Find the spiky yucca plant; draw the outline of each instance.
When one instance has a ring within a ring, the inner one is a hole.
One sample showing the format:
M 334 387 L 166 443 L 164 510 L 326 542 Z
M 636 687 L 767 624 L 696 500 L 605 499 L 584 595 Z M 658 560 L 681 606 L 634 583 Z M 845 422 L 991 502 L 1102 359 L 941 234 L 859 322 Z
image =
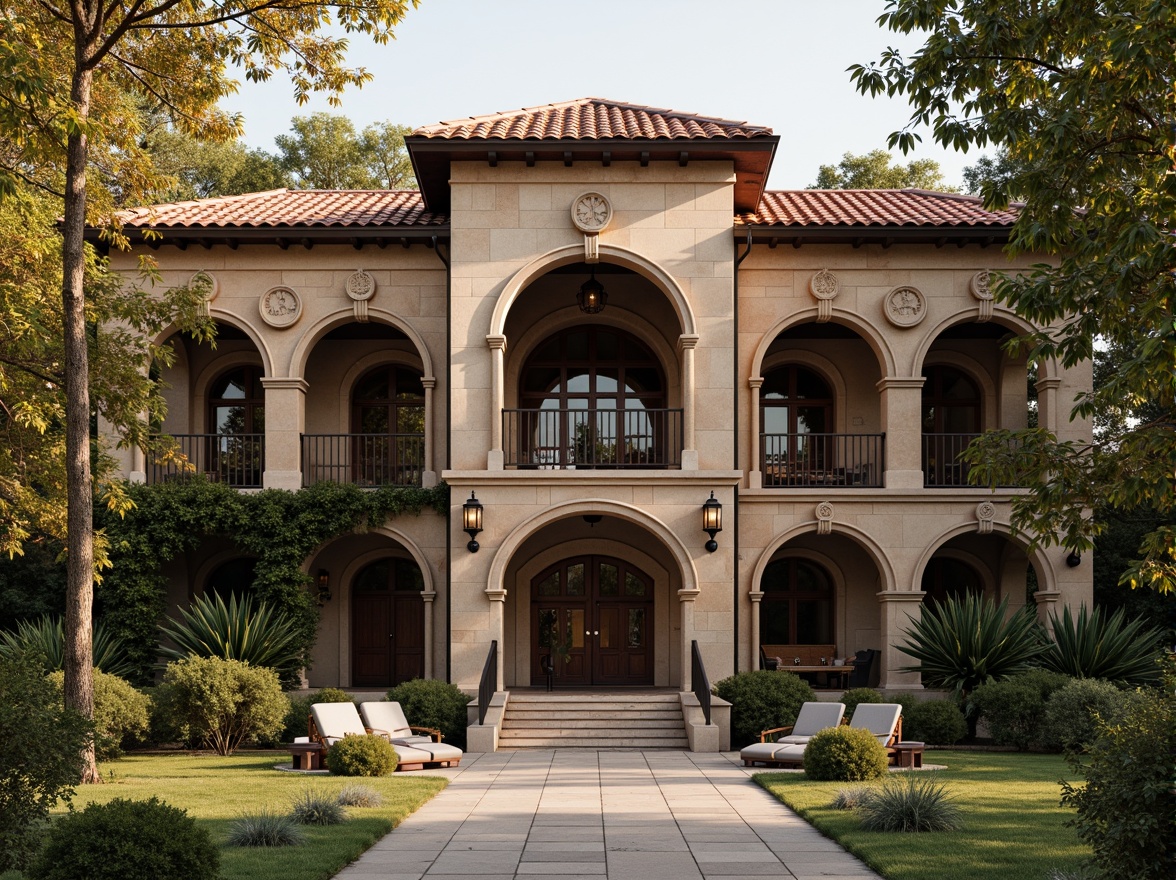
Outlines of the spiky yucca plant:
M 1061 618 L 1051 612 L 1053 639 L 1042 658 L 1042 662 L 1048 669 L 1078 678 L 1102 679 L 1133 685 L 1146 685 L 1159 680 L 1158 660 L 1161 631 L 1147 627 L 1142 619 L 1127 620 L 1123 608 L 1106 617 L 1098 607 L 1090 611 L 1083 604 L 1075 618 L 1068 607 L 1064 608 Z
M 164 659 L 177 660 L 190 656 L 239 660 L 258 667 L 283 668 L 296 662 L 300 655 L 300 636 L 295 621 L 286 613 L 272 609 L 266 602 L 260 602 L 255 609 L 252 598 L 246 596 L 239 600 L 235 594 L 230 594 L 228 606 L 218 594 L 207 594 L 196 599 L 188 609 L 181 610 L 182 622 L 168 617 L 168 625 L 160 625 L 161 634 L 173 641 L 174 646 L 161 644 L 159 650 Z
M 64 669 L 64 643 L 62 618 L 45 615 L 33 621 L 19 621 L 15 632 L 8 631 L 0 632 L 0 657 L 10 660 L 33 651 L 43 657 L 45 674 Z M 105 628 L 103 622 L 99 620 L 93 625 L 93 665 L 106 673 L 124 678 L 131 678 L 137 671 L 133 663 L 127 658 L 123 641 Z
M 979 685 L 1001 680 L 1026 671 L 1037 662 L 1044 649 L 1039 638 L 1036 622 L 1031 610 L 1021 609 L 1006 620 L 1007 596 L 998 606 L 983 597 L 970 594 L 961 598 L 949 597 L 936 605 L 924 606 L 922 617 L 903 632 L 908 641 L 896 648 L 919 661 L 919 665 L 904 667 L 903 671 L 917 672 L 922 675 L 924 684 L 953 690 L 961 700 Z

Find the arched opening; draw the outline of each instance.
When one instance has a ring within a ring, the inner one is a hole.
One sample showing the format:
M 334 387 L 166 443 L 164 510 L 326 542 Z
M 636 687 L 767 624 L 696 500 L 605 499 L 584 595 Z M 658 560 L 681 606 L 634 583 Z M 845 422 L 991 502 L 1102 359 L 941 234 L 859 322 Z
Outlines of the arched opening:
M 979 571 L 971 564 L 961 559 L 948 556 L 936 556 L 931 559 L 924 571 L 921 582 L 921 589 L 925 594 L 923 601 L 925 605 L 937 605 L 949 598 L 961 599 L 969 595 L 984 595 L 985 583 Z
M 382 365 L 366 372 L 353 386 L 351 393 L 352 481 L 362 486 L 396 485 L 405 486 L 420 485 L 423 466 L 425 431 L 425 396 L 420 370 L 404 366 Z
M 424 677 L 425 663 L 423 576 L 416 563 L 408 559 L 388 557 L 369 563 L 354 576 L 351 585 L 351 685 L 362 687 L 389 687 L 411 679 Z
M 834 584 L 832 577 L 821 565 L 807 558 L 793 556 L 772 561 L 765 569 L 760 586 L 763 596 L 760 615 L 760 643 L 799 645 L 832 644 L 835 640 L 834 615 L 835 611 Z
M 261 383 L 262 372 L 260 367 L 247 365 L 233 368 L 219 375 L 209 387 L 207 398 L 207 425 L 209 429 L 203 472 L 209 477 L 236 487 L 256 487 L 261 485 L 264 468 L 265 393 Z
M 922 394 L 923 462 L 925 486 L 959 486 L 968 484 L 968 465 L 960 459 L 960 455 L 979 434 L 982 422 L 982 396 L 976 384 L 964 371 L 952 366 L 937 364 L 923 367 L 924 384 Z
M 782 486 L 807 485 L 835 467 L 836 457 L 834 425 L 834 395 L 828 383 L 815 371 L 799 364 L 784 364 L 765 372 L 760 396 L 764 462 L 763 486 Z
M 218 595 L 227 603 L 232 595 L 242 598 L 253 594 L 257 560 L 249 557 L 241 557 L 223 562 L 210 572 L 205 579 L 203 591 L 205 596 Z
M 680 452 L 680 410 L 667 410 L 665 375 L 655 354 L 636 336 L 614 327 L 595 324 L 570 327 L 555 333 L 535 347 L 519 372 L 518 409 L 507 412 L 507 464 L 520 467 L 573 468 L 659 467 L 677 463 Z

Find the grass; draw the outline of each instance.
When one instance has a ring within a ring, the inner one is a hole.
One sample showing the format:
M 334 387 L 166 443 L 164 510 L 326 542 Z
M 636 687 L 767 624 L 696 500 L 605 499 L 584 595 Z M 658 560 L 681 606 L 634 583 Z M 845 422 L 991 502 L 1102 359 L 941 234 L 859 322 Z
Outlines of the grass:
M 244 752 L 231 757 L 182 755 L 131 756 L 99 766 L 107 784 L 79 787 L 73 801 L 77 810 L 92 802 L 106 802 L 115 798 L 144 799 L 154 795 L 174 806 L 184 809 L 210 831 L 215 842 L 221 845 L 221 877 L 225 880 L 324 880 L 340 870 L 447 785 L 445 778 L 406 774 L 361 780 L 383 797 L 380 807 L 348 807 L 348 818 L 341 826 L 301 826 L 307 838 L 304 846 L 277 848 L 240 848 L 224 846 L 231 823 L 239 814 L 267 807 L 285 813 L 296 797 L 308 790 L 334 795 L 357 780 L 339 777 L 311 776 L 272 769 L 286 757 L 277 752 Z M 65 813 L 63 805 L 54 812 Z
M 937 774 L 952 792 L 961 811 L 963 826 L 960 831 L 911 834 L 863 831 L 855 810 L 837 810 L 830 805 L 845 783 L 808 781 L 802 774 L 757 773 L 755 780 L 826 835 L 837 841 L 889 880 L 1045 880 L 1053 869 L 1076 870 L 1091 852 L 1064 823 L 1075 814 L 1059 806 L 1061 778 L 1072 778 L 1063 758 L 1055 755 L 939 751 L 926 753 L 926 762 L 948 767 Z

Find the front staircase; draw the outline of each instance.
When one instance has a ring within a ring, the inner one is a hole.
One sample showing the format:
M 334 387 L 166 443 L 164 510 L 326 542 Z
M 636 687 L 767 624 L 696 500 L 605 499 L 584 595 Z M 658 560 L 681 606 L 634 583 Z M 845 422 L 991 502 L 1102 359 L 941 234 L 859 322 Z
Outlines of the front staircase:
M 650 748 L 689 749 L 679 694 L 674 691 L 618 691 L 604 692 L 572 691 L 552 692 L 511 690 L 499 734 L 499 748 Z

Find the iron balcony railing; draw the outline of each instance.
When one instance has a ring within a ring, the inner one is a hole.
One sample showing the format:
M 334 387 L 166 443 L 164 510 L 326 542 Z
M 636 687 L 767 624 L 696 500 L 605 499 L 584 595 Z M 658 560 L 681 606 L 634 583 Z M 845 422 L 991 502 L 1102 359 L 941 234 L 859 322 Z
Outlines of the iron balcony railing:
M 683 411 L 679 409 L 507 409 L 503 410 L 503 439 L 505 462 L 507 467 L 548 469 L 677 468 L 681 466 Z
M 971 465 L 961 459 L 961 455 L 971 442 L 982 435 L 975 433 L 960 433 L 946 434 L 924 433 L 923 438 L 922 461 L 924 476 L 924 487 L 937 488 L 966 487 L 970 485 L 969 478 Z M 998 483 L 998 488 L 1016 488 L 1017 482 Z
M 301 438 L 301 466 L 304 487 L 321 481 L 370 487 L 389 486 L 421 486 L 424 467 L 424 435 L 416 433 L 396 434 L 303 434 Z
M 882 488 L 885 465 L 885 434 L 790 433 L 777 434 L 761 433 L 760 438 L 762 486 L 767 487 L 829 487 L 846 486 L 872 488 Z
M 177 434 L 169 435 L 177 442 L 179 455 L 166 461 L 156 460 L 148 464 L 146 478 L 149 483 L 186 480 L 196 475 L 237 488 L 261 488 L 264 466 L 264 434 L 235 434 Z

